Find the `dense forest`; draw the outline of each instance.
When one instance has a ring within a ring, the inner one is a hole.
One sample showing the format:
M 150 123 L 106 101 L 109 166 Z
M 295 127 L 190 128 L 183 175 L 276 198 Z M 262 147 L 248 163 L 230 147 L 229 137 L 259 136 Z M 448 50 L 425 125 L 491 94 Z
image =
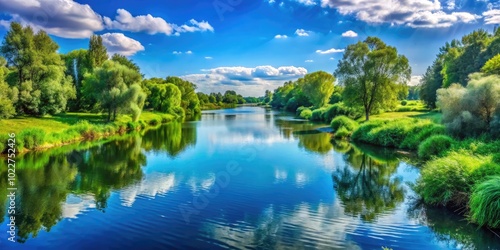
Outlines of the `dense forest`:
M 82 112 L 105 113 L 108 121 L 112 121 L 122 114 L 129 114 L 136 122 L 143 109 L 171 114 L 179 117 L 196 115 L 203 108 L 220 108 L 248 102 L 260 102 L 262 98 L 244 97 L 233 91 L 227 91 L 223 94 L 219 93 L 204 94 L 200 92 L 196 93 L 196 85 L 178 77 L 154 78 L 146 79 L 140 70 L 139 66 L 125 56 L 114 54 L 110 57 L 100 35 L 93 35 L 90 39 L 88 49 L 77 49 L 64 54 L 58 53 L 59 47 L 44 30 L 35 33 L 31 27 L 12 22 L 0 48 L 0 119 L 10 118 L 16 116 L 35 116 L 54 115 L 65 112 Z

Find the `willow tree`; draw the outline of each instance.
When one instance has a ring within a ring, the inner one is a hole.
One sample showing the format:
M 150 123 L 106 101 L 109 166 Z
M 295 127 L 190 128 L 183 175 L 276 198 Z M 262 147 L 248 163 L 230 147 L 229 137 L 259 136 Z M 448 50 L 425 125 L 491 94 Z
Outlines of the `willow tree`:
M 104 110 L 108 113 L 108 121 L 115 120 L 118 113 L 127 113 L 131 114 L 134 121 L 138 119 L 141 113 L 146 97 L 140 85 L 142 76 L 135 71 L 121 64 L 111 61 L 107 61 L 103 63 L 102 67 L 96 68 L 92 74 L 87 73 L 84 78 L 83 83 L 83 93 L 87 98 L 96 100 L 97 108 Z
M 304 83 L 302 86 L 303 93 L 307 96 L 310 101 L 315 107 L 320 108 L 326 105 L 334 91 L 334 83 L 335 79 L 333 75 L 323 71 L 318 71 L 313 73 L 305 75 L 303 79 Z
M 338 62 L 338 67 L 334 74 L 342 85 L 345 87 L 343 94 L 344 102 L 349 105 L 356 106 L 360 106 L 364 109 L 366 120 L 369 120 L 370 114 L 375 110 L 395 104 L 399 93 L 402 87 L 405 87 L 410 78 L 411 70 L 407 58 L 402 55 L 398 55 L 396 48 L 387 45 L 377 37 L 368 37 L 365 41 L 350 45 L 347 48 L 342 59 Z

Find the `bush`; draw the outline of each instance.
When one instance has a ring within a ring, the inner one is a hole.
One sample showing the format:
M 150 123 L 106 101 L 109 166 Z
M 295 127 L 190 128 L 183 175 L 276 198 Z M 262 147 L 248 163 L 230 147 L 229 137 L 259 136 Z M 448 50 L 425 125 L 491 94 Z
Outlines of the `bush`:
M 338 116 L 343 115 L 355 120 L 359 118 L 363 115 L 358 110 L 353 108 L 347 107 L 346 107 L 342 102 L 331 105 L 330 105 L 324 108 L 323 107 L 324 111 L 322 115 L 322 119 L 324 122 L 328 122 L 332 121 L 332 119 Z
M 0 153 L 4 153 L 7 149 L 8 147 L 7 143 L 8 145 L 8 140 L 10 137 L 6 134 L 2 134 L 4 133 L 0 134 Z
M 500 153 L 496 153 L 498 154 L 494 154 L 492 158 L 492 161 L 498 164 L 500 164 Z
M 304 119 L 310 119 L 312 115 L 312 111 L 309 109 L 305 109 L 300 113 L 300 117 Z
M 424 124 L 420 125 L 415 125 L 411 131 L 410 131 L 401 145 L 401 148 L 415 150 L 417 150 L 420 144 L 425 140 L 431 136 L 436 135 L 445 134 L 445 127 L 442 125 L 431 123 Z
M 149 121 L 149 125 L 154 126 L 158 125 L 159 123 L 160 125 L 160 120 L 156 118 L 153 119 Z
M 45 141 L 45 138 L 46 134 L 44 130 L 36 128 L 32 128 L 34 129 L 26 129 L 22 131 L 21 131 L 19 135 L 24 144 L 24 147 L 28 149 L 34 149 L 43 145 Z
M 352 133 L 355 129 L 359 126 L 357 122 L 351 119 L 346 116 L 338 116 L 331 121 L 330 125 L 332 128 L 334 132 L 335 132 L 341 128 L 343 127 L 348 131 Z
M 178 106 L 179 107 L 173 107 L 170 112 L 171 113 L 179 117 L 185 117 L 185 111 L 182 107 Z
M 312 114 L 310 120 L 315 121 L 322 121 L 323 114 L 325 113 L 326 109 L 324 108 L 318 108 L 320 109 L 316 109 L 312 111 Z
M 402 102 L 401 100 L 401 105 L 404 106 L 405 106 L 409 103 L 405 100 L 403 100 Z
M 302 106 L 298 108 L 297 108 L 296 112 L 296 116 L 299 117 L 300 117 L 300 115 L 302 112 L 303 111 L 307 109 L 309 109 L 309 108 Z
M 127 129 L 131 131 L 133 131 L 137 130 L 137 129 L 139 125 L 138 123 L 129 121 L 127 124 Z
M 454 140 L 448 136 L 444 135 L 433 135 L 421 143 L 418 149 L 418 156 L 424 159 L 429 159 L 433 156 L 442 156 L 448 150 L 449 150 L 454 142 Z
M 475 183 L 480 183 L 484 181 L 489 177 L 496 175 L 500 176 L 500 164 L 497 164 L 493 162 L 489 162 L 484 164 L 483 164 L 478 168 L 472 172 L 471 176 L 471 180 Z
M 482 226 L 488 226 L 494 228 L 500 228 L 500 176 L 495 176 L 475 186 L 470 200 L 470 216 L 471 220 Z
M 141 128 L 141 129 L 145 129 L 147 127 L 147 123 L 143 120 L 141 120 L 140 119 L 139 124 Z
M 417 181 L 415 186 L 415 190 L 426 204 L 449 206 L 447 205 L 464 206 L 468 201 L 468 196 L 474 184 L 470 177 L 473 172 L 482 165 L 487 162 L 487 158 L 475 156 L 462 151 L 458 152 L 451 152 L 445 157 L 435 159 L 426 163 L 421 171 L 421 175 Z
M 352 133 L 352 131 L 347 131 L 349 130 L 345 127 L 343 126 L 336 130 L 335 134 L 334 132 L 334 137 L 338 139 L 345 138 L 349 137 Z

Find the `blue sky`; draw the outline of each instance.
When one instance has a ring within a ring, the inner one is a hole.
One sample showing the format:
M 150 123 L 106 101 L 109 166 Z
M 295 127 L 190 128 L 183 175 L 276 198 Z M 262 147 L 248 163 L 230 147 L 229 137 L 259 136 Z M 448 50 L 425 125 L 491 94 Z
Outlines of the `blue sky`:
M 500 21 L 500 1 L 474 0 L 402 0 L 398 1 L 378 0 L 159 0 L 128 0 L 114 1 L 80 0 L 0 0 L 0 36 L 4 36 L 11 21 L 18 21 L 46 31 L 58 42 L 62 53 L 88 46 L 88 37 L 93 34 L 101 34 L 110 53 L 120 53 L 127 56 L 139 65 L 147 77 L 180 76 L 197 84 L 199 90 L 204 92 L 234 90 L 245 95 L 262 95 L 266 89 L 274 89 L 285 81 L 297 79 L 307 73 L 322 70 L 332 73 L 346 46 L 370 36 L 378 36 L 410 59 L 415 82 L 433 61 L 439 49 L 445 42 L 481 27 L 491 31 Z

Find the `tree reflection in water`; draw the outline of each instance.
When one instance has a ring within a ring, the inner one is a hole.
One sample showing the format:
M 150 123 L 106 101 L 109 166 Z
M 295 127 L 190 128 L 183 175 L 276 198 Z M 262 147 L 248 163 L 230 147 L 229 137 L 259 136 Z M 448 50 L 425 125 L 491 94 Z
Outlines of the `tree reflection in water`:
M 185 126 L 179 122 L 171 122 L 156 129 L 147 131 L 143 137 L 143 141 L 142 146 L 146 151 L 163 152 L 167 152 L 169 156 L 174 157 L 181 153 L 187 148 L 196 144 L 197 135 L 196 131 L 196 127 L 193 125 L 185 124 Z
M 334 186 L 339 198 L 344 206 L 345 213 L 352 216 L 360 216 L 362 220 L 372 222 L 376 220 L 380 214 L 383 214 L 392 210 L 404 200 L 405 190 L 402 184 L 402 179 L 398 177 L 392 177 L 398 166 L 398 162 L 388 158 L 379 157 L 375 158 L 357 148 L 356 146 L 346 147 L 345 144 L 340 144 L 343 149 L 348 151 L 344 157 L 347 164 L 344 168 L 336 170 L 332 175 Z

